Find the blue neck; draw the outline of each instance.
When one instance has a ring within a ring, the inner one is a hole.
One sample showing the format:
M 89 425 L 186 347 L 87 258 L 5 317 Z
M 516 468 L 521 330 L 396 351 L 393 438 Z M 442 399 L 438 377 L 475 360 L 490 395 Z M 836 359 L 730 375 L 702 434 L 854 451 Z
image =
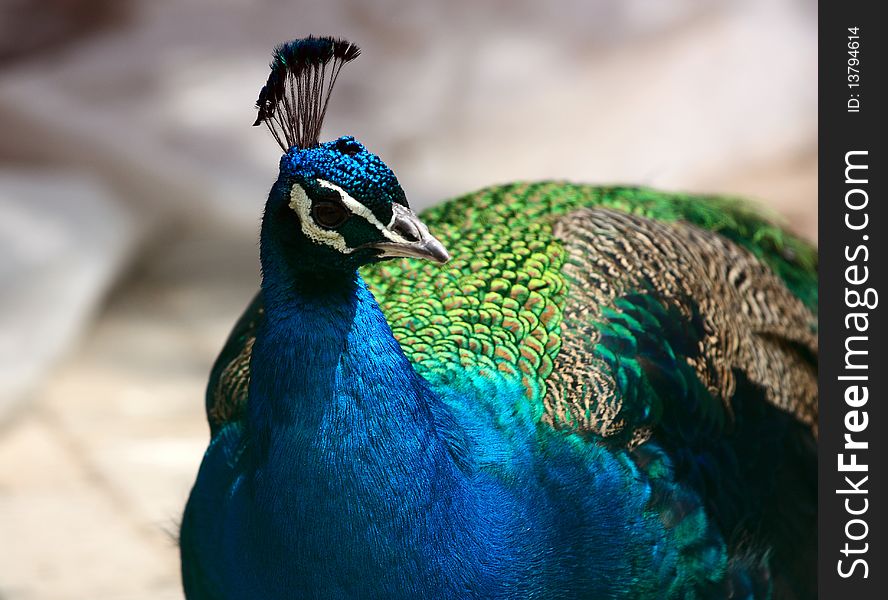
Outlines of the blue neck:
M 255 473 L 254 494 L 270 537 L 279 536 L 283 545 L 297 540 L 299 556 L 318 556 L 318 565 L 306 565 L 307 575 L 322 587 L 325 565 L 352 564 L 356 570 L 367 568 L 367 551 L 380 544 L 380 551 L 398 548 L 401 555 L 388 557 L 388 562 L 422 564 L 417 581 L 444 583 L 453 568 L 442 563 L 453 559 L 444 542 L 456 536 L 472 543 L 472 522 L 479 507 L 471 486 L 470 466 L 465 461 L 464 437 L 448 410 L 415 371 L 398 344 L 375 300 L 357 273 L 329 275 L 322 279 L 296 275 L 263 257 L 263 295 L 266 317 L 254 344 L 247 430 Z
M 335 272 L 316 277 L 263 262 L 263 294 L 266 316 L 253 347 L 251 400 L 249 410 L 250 431 L 260 439 L 280 429 L 295 429 L 330 437 L 332 441 L 386 433 L 397 438 L 401 446 L 400 451 L 415 450 L 423 455 L 444 458 L 449 466 L 455 467 L 454 457 L 462 456 L 461 437 L 446 408 L 404 355 L 374 297 L 356 272 L 345 273 Z M 385 453 L 386 447 L 375 447 L 376 454 Z
M 250 429 L 259 436 L 281 429 L 301 429 L 331 436 L 331 440 L 359 436 L 365 428 L 377 427 L 417 443 L 424 455 L 445 449 L 449 454 L 452 435 L 439 436 L 440 419 L 446 417 L 446 409 L 413 368 L 395 339 L 376 301 L 357 273 L 329 275 L 322 280 L 306 277 L 283 286 L 269 282 L 268 271 L 263 289 L 266 319 L 253 348 Z

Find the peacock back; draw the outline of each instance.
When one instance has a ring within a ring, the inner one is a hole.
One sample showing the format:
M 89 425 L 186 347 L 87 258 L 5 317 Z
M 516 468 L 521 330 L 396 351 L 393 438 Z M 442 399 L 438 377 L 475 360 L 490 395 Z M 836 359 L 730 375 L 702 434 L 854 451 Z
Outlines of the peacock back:
M 738 199 L 665 193 L 649 189 L 542 182 L 495 186 L 451 200 L 423 212 L 423 219 L 454 255 L 446 265 L 401 259 L 363 267 L 362 275 L 381 306 L 397 340 L 420 374 L 436 387 L 460 387 L 479 399 L 497 395 L 497 387 L 516 381 L 525 391 L 520 410 L 530 410 L 539 422 L 633 447 L 647 439 L 660 423 L 670 403 L 693 396 L 699 402 L 694 411 L 706 427 L 722 428 L 730 425 L 739 376 L 757 388 L 768 402 L 816 431 L 817 278 L 815 249 Z M 258 296 L 237 324 L 211 375 L 206 404 L 212 428 L 240 417 L 247 399 L 251 343 L 263 313 Z

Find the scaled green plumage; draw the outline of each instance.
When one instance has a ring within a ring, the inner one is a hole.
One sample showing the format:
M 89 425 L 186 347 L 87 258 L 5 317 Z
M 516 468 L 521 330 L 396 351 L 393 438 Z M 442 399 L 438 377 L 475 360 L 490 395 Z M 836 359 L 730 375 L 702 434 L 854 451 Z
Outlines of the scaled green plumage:
M 454 200 L 424 212 L 423 217 L 451 250 L 454 260 L 443 266 L 405 260 L 366 267 L 362 273 L 383 308 L 397 338 L 424 378 L 450 385 L 464 380 L 468 372 L 479 386 L 489 385 L 487 373 L 496 372 L 519 379 L 537 417 L 559 426 L 589 429 L 610 436 L 627 427 L 615 415 L 595 417 L 591 412 L 607 413 L 600 396 L 625 396 L 631 392 L 625 369 L 633 369 L 625 352 L 614 382 L 594 385 L 602 368 L 588 368 L 584 382 L 578 382 L 578 371 L 572 364 L 556 369 L 565 339 L 594 319 L 605 338 L 632 339 L 627 326 L 643 331 L 645 326 L 629 319 L 626 301 L 615 297 L 613 305 L 595 307 L 603 289 L 617 285 L 615 272 L 596 273 L 605 265 L 590 264 L 571 270 L 566 248 L 583 234 L 582 223 L 558 238 L 555 227 L 580 223 L 581 209 L 608 208 L 669 223 L 682 221 L 736 241 L 767 264 L 808 307 L 816 305 L 816 255 L 809 245 L 752 211 L 747 204 L 731 199 L 671 194 L 636 188 L 603 188 L 557 182 L 496 186 Z M 598 407 L 585 407 L 580 416 L 548 406 L 542 401 L 555 383 L 563 396 L 576 395 L 577 386 L 588 387 L 582 394 L 599 398 Z M 586 344 L 575 349 L 583 363 L 600 356 L 612 363 L 618 358 L 605 345 Z M 650 279 L 655 283 L 682 266 L 677 251 Z M 623 437 L 644 436 L 645 416 L 628 414 L 637 418 Z M 640 271 L 645 257 L 637 255 L 620 257 Z M 652 390 L 641 389 L 636 403 L 645 404 L 655 395 Z M 814 323 L 812 315 L 799 315 L 803 330 Z M 579 248 L 578 262 L 588 260 L 589 248 Z M 655 301 L 664 297 L 662 290 L 649 290 Z M 715 390 L 727 404 L 730 390 Z M 620 293 L 646 291 L 642 289 L 622 289 Z M 571 298 L 577 298 L 575 310 L 570 310 Z M 661 235 L 665 230 L 649 232 L 651 236 Z M 703 251 L 702 243 L 690 255 Z M 790 330 L 799 324 L 788 320 Z
M 403 259 L 363 267 L 362 274 L 383 310 L 395 336 L 421 375 L 437 384 L 489 386 L 499 378 L 516 379 L 525 389 L 529 407 L 537 419 L 544 419 L 546 387 L 562 347 L 564 311 L 573 286 L 577 292 L 589 282 L 573 281 L 565 272 L 566 248 L 553 229 L 559 221 L 574 219 L 580 209 L 605 208 L 668 223 L 683 222 L 717 234 L 740 245 L 770 268 L 811 313 L 811 325 L 816 328 L 817 278 L 815 249 L 742 201 L 731 198 L 667 193 L 644 188 L 602 187 L 562 182 L 540 182 L 495 186 L 448 201 L 425 211 L 421 216 L 454 257 L 446 266 Z M 243 316 L 216 365 L 208 391 L 208 410 L 214 427 L 241 414 L 246 397 L 250 343 L 262 308 L 255 301 Z M 650 312 L 619 298 L 615 306 L 603 307 L 598 327 L 612 338 L 634 326 L 642 331 L 645 327 L 627 315 L 652 318 Z M 620 394 L 631 392 L 628 380 L 632 366 L 622 362 L 618 384 Z M 576 426 L 569 417 L 558 426 Z M 608 348 L 600 345 L 598 354 L 607 356 Z M 604 273 L 599 283 L 606 286 L 609 275 Z M 655 302 L 654 311 L 665 309 Z M 645 432 L 629 432 L 637 438 Z

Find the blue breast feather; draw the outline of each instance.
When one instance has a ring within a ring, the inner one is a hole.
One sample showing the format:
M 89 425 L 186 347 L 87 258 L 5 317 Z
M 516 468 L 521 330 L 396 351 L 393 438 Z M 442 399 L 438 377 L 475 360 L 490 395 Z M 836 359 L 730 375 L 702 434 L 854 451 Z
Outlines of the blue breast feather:
M 329 298 L 276 301 L 273 290 L 265 290 L 268 313 L 253 350 L 250 414 L 244 422 L 230 424 L 217 434 L 206 453 L 183 523 L 182 548 L 194 558 L 184 580 L 189 597 L 563 598 L 725 597 L 721 584 L 730 568 L 742 579 L 743 569 L 727 562 L 724 542 L 707 519 L 697 496 L 673 483 L 671 461 L 651 442 L 646 445 L 647 459 L 642 471 L 629 455 L 541 425 L 532 416 L 519 381 L 468 375 L 460 382 L 427 382 L 417 375 L 395 341 L 372 295 L 358 278 L 351 296 L 345 292 L 334 305 Z

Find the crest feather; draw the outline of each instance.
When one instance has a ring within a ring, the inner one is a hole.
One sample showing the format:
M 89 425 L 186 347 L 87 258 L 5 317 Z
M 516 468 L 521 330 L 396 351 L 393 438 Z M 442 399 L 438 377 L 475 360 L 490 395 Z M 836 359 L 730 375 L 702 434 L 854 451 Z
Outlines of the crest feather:
M 285 152 L 294 146 L 305 148 L 317 146 L 330 95 L 342 66 L 358 57 L 361 51 L 355 44 L 339 38 L 310 36 L 278 45 L 274 50 L 268 80 L 261 90 L 256 104 L 258 113 L 254 126 L 265 123 L 274 138 Z

